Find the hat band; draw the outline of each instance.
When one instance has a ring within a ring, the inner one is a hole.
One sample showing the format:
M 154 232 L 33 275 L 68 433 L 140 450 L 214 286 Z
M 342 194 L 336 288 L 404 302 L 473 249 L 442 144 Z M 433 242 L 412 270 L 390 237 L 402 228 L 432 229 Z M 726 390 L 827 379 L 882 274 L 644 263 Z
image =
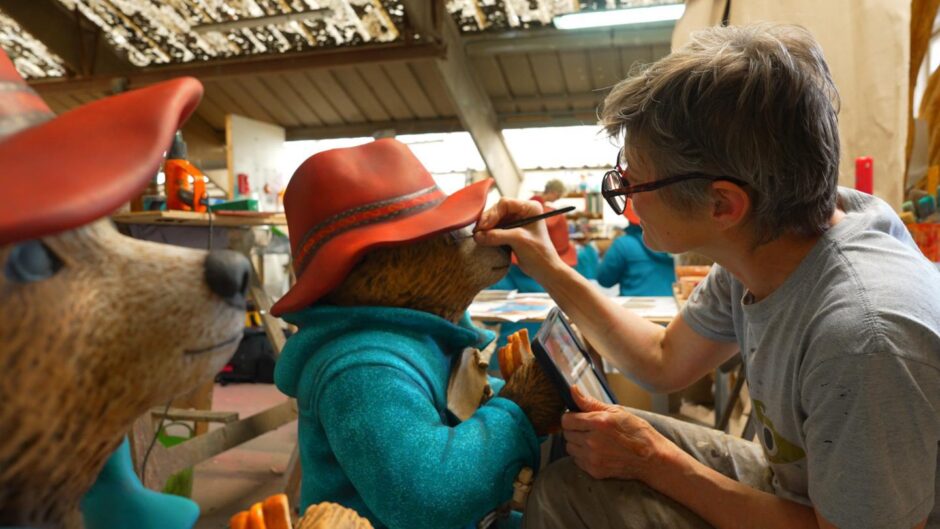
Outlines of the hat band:
M 47 121 L 55 117 L 45 112 L 37 111 L 26 113 L 6 116 L 0 115 L 0 138 L 6 137 L 25 129 L 32 127 Z
M 435 185 L 416 192 L 356 207 L 335 215 L 316 225 L 305 234 L 294 256 L 294 268 L 297 275 L 301 274 L 317 251 L 330 240 L 353 229 L 383 222 L 399 217 L 414 214 L 433 207 L 441 203 L 445 197 L 442 191 Z
M 49 120 L 53 118 L 54 114 L 34 90 L 23 82 L 5 81 L 0 81 L 0 138 L 4 137 Z

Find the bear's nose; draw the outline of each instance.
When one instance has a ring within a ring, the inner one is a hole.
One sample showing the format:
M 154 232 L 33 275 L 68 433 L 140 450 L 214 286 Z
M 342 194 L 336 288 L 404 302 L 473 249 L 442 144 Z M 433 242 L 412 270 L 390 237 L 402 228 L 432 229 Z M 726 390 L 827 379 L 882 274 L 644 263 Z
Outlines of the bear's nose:
M 250 263 L 244 255 L 230 250 L 209 251 L 204 264 L 206 281 L 211 291 L 219 296 L 228 304 L 241 309 L 245 308 L 246 302 L 246 294 L 248 289 L 250 277 Z

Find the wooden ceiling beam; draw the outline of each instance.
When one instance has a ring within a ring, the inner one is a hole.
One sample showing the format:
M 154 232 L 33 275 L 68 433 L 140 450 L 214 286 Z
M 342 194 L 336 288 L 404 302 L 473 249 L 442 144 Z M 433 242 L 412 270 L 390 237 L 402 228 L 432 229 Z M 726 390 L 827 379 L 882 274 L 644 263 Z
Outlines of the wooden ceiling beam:
M 168 66 L 133 69 L 115 75 L 39 80 L 31 81 L 30 85 L 40 94 L 97 90 L 108 90 L 116 80 L 124 79 L 130 89 L 182 76 L 192 76 L 204 81 L 224 80 L 243 75 L 254 75 L 306 69 L 324 68 L 366 63 L 378 63 L 438 58 L 444 56 L 445 50 L 440 44 L 424 43 L 408 44 L 395 43 L 389 44 L 334 48 L 300 53 L 279 54 L 224 60 L 179 64 Z
M 286 129 L 286 137 L 288 141 L 360 137 L 372 137 L 376 138 L 402 134 L 442 133 L 466 131 L 460 120 L 454 117 L 446 118 L 415 120 L 395 120 L 380 122 L 366 122 L 341 125 L 292 127 Z M 497 117 L 498 129 L 504 129 L 585 125 L 596 125 L 596 107 L 580 109 L 532 113 L 516 112 L 499 113 Z
M 381 122 L 367 122 L 339 125 L 317 126 L 313 127 L 305 126 L 286 129 L 286 137 L 287 141 L 356 137 L 383 137 L 400 134 L 412 134 L 450 132 L 463 131 L 464 129 L 459 119 L 455 118 L 447 118 L 416 120 L 396 120 Z
M 412 30 L 420 36 L 424 41 L 445 42 L 442 33 L 442 26 L 445 18 L 450 18 L 442 0 L 402 0 L 407 16 L 407 22 Z
M 522 174 L 509 151 L 499 126 L 497 115 L 489 97 L 470 67 L 459 31 L 452 17 L 447 16 L 435 21 L 440 27 L 440 41 L 446 49 L 446 57 L 434 59 L 436 69 L 451 98 L 461 124 L 470 134 L 489 172 L 504 197 L 517 197 L 522 179 Z M 434 5 L 444 5 L 440 0 L 429 2 L 422 0 L 402 0 L 409 20 L 433 20 Z
M 534 95 L 528 96 L 505 96 L 492 98 L 494 105 L 498 108 L 504 108 L 509 105 L 519 105 L 524 107 L 534 105 L 566 105 L 574 108 L 587 109 L 595 109 L 605 98 L 609 89 L 604 89 L 592 92 L 568 94 Z

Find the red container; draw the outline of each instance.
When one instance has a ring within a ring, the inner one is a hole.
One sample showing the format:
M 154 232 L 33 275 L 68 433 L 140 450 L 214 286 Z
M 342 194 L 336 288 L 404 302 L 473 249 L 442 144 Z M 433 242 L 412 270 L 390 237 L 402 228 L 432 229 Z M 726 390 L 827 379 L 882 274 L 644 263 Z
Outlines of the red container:
M 870 194 L 873 194 L 873 161 L 871 157 L 867 156 L 863 156 L 856 159 L 855 188 L 856 190 Z
M 237 176 L 237 194 L 240 196 L 247 196 L 250 192 L 250 188 L 248 175 L 244 173 L 239 173 Z

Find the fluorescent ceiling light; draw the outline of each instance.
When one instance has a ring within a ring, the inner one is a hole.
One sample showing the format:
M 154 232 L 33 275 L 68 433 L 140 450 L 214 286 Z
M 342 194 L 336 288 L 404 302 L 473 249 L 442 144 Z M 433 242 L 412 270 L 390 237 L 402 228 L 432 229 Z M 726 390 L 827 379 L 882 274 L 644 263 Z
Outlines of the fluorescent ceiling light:
M 685 7 L 684 3 L 613 10 L 593 11 L 568 14 L 555 17 L 553 21 L 556 28 L 566 30 L 613 26 L 643 24 L 664 21 L 671 21 L 679 19 L 683 14 Z

